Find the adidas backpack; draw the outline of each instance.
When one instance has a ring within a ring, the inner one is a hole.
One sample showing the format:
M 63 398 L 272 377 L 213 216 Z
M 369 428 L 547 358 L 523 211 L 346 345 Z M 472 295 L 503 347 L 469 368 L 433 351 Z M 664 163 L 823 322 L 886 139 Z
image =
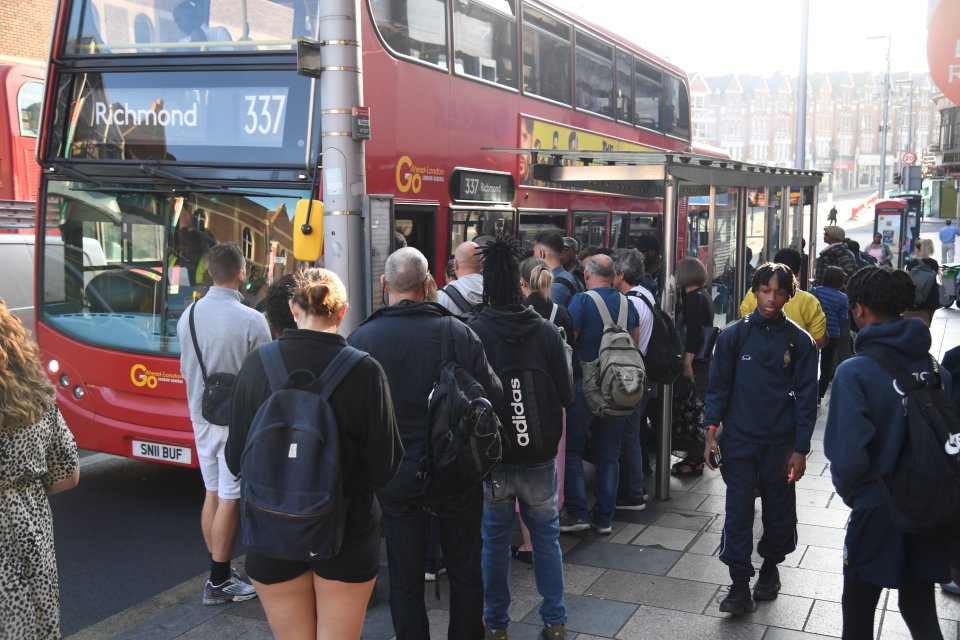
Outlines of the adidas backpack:
M 680 341 L 675 325 L 670 316 L 659 307 L 654 305 L 643 295 L 637 291 L 631 290 L 625 296 L 639 298 L 649 309 L 653 317 L 652 329 L 647 348 L 647 352 L 643 357 L 647 376 L 654 382 L 662 384 L 671 384 L 677 380 L 683 371 L 683 358 L 684 348 Z
M 591 362 L 581 362 L 584 398 L 590 413 L 600 417 L 626 416 L 631 414 L 644 395 L 646 384 L 646 375 L 643 359 L 631 335 L 626 329 L 629 303 L 624 296 L 619 294 L 620 306 L 617 323 L 613 322 L 605 303 L 599 294 L 594 291 L 587 291 L 586 295 L 594 301 L 603 323 L 603 332 L 601 338 L 598 358 Z
M 453 359 L 452 323 L 460 322 L 451 316 L 441 318 L 441 368 L 428 400 L 427 429 L 427 452 L 424 466 L 418 474 L 426 478 L 430 500 L 437 501 L 462 495 L 475 486 L 502 461 L 501 423 L 479 382 Z
M 272 392 L 256 413 L 248 433 L 241 460 L 242 538 L 247 548 L 272 558 L 302 561 L 329 559 L 339 554 L 344 532 L 346 505 L 342 482 L 340 438 L 337 422 L 329 400 L 331 394 L 352 368 L 368 355 L 364 352 L 348 346 L 341 350 L 318 379 L 311 371 L 299 370 L 289 373 L 284 365 L 278 341 L 263 344 L 258 350 Z
M 878 363 L 895 378 L 899 391 L 902 395 L 907 426 L 906 436 L 891 474 L 877 478 L 894 523 L 902 533 L 919 538 L 955 539 L 960 531 L 960 410 L 942 388 L 938 362 L 930 355 L 933 374 L 928 380 L 918 380 L 888 354 L 879 350 L 865 350 L 860 354 Z

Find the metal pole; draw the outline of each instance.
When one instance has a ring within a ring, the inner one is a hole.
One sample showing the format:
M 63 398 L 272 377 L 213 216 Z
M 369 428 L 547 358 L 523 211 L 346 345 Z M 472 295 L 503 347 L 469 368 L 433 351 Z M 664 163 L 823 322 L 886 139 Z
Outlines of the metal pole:
M 668 174 L 665 183 L 663 225 L 662 268 L 664 279 L 661 308 L 673 318 L 676 302 L 676 287 L 675 276 L 677 225 L 687 223 L 677 220 L 677 180 Z M 672 420 L 672 385 L 663 385 L 659 447 L 657 455 L 657 469 L 656 498 L 660 500 L 668 500 L 670 496 L 670 484 Z
M 805 158 L 806 118 L 807 96 L 807 54 L 808 34 L 809 0 L 803 0 L 801 22 L 801 42 L 800 65 L 798 80 L 798 86 L 795 155 L 795 168 L 804 169 Z
M 338 274 L 346 285 L 348 300 L 353 301 L 341 326 L 341 333 L 348 335 L 362 320 L 365 293 L 362 207 L 365 190 L 365 161 L 363 141 L 353 138 L 353 108 L 363 105 L 359 12 L 359 0 L 327 0 L 321 3 L 318 23 L 321 67 L 320 86 L 321 123 L 321 147 L 323 172 L 324 234 L 324 265 Z
M 880 127 L 881 135 L 881 152 L 880 165 L 879 188 L 879 198 L 886 198 L 886 171 L 888 118 L 889 114 L 890 75 L 890 51 L 891 37 L 888 33 L 887 37 L 887 48 L 885 66 L 883 94 L 883 113 Z

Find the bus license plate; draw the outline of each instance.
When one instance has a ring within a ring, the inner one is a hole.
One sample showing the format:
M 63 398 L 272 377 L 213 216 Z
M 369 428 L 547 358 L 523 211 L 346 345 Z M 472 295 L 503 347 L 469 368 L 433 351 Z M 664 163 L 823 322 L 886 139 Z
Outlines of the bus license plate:
M 187 447 L 133 440 L 132 443 L 132 453 L 133 457 L 169 462 L 187 465 L 191 465 L 191 449 Z

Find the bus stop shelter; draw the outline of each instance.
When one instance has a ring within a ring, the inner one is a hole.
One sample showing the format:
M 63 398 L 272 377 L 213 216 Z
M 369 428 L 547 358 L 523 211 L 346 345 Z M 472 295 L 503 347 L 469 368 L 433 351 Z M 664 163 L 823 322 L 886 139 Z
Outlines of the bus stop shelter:
M 675 267 L 680 259 L 691 255 L 700 259 L 707 267 L 708 287 L 715 305 L 715 326 L 722 326 L 739 318 L 739 304 L 749 287 L 755 266 L 772 259 L 779 249 L 792 246 L 808 257 L 810 266 L 800 279 L 809 280 L 817 253 L 816 212 L 822 172 L 756 165 L 690 153 L 592 151 L 533 151 L 529 149 L 485 149 L 507 153 L 530 154 L 535 178 L 553 187 L 591 190 L 657 200 L 662 204 L 661 253 L 662 308 L 673 318 L 676 305 Z M 664 387 L 657 459 L 657 499 L 669 500 L 672 412 L 672 387 Z

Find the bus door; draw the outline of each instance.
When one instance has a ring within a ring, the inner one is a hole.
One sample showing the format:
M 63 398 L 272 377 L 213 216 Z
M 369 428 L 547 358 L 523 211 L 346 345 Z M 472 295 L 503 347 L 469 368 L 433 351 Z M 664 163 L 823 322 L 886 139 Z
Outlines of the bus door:
M 578 242 L 581 248 L 591 245 L 602 247 L 606 246 L 607 233 L 607 212 L 595 212 L 573 211 L 573 228 L 572 235 Z
M 435 248 L 437 236 L 436 222 L 438 206 L 398 204 L 395 206 L 394 221 L 395 240 L 393 250 L 406 246 L 414 247 L 423 253 L 432 269 L 436 264 L 435 259 Z
M 661 225 L 661 216 L 659 213 L 639 212 L 632 212 L 626 215 L 629 226 L 619 233 L 619 241 L 615 246 L 619 247 L 634 248 L 637 246 L 637 241 L 641 236 L 650 235 L 655 237 L 660 241 Z M 617 232 L 619 214 L 613 214 L 614 226 L 614 233 Z
M 549 231 L 559 232 L 562 236 L 566 236 L 567 230 L 567 210 L 543 210 L 519 209 L 518 237 L 524 252 L 532 252 L 535 239 L 541 233 Z

